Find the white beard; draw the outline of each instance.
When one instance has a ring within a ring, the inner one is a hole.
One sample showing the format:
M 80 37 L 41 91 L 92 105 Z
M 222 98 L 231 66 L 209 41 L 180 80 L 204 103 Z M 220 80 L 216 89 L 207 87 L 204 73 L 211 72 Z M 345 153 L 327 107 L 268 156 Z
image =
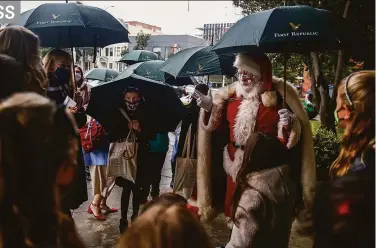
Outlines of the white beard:
M 247 86 L 243 85 L 243 82 L 239 81 L 237 85 L 236 86 L 236 91 L 237 97 L 241 97 L 241 96 L 245 99 L 252 99 L 256 98 L 259 99 L 259 96 L 266 90 L 262 81 L 255 81 L 249 82 Z

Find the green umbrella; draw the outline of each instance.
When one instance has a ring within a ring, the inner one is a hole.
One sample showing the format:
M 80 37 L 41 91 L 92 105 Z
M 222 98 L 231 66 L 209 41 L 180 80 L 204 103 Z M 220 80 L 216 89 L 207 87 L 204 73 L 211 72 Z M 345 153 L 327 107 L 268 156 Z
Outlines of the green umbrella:
M 134 50 L 124 55 L 119 61 L 119 62 L 123 62 L 130 65 L 137 63 L 142 62 L 153 60 L 158 60 L 158 55 L 152 52 L 145 50 Z
M 110 81 L 118 76 L 120 74 L 116 71 L 111 69 L 105 68 L 94 68 L 86 73 L 84 77 L 87 79 L 96 80 L 98 80 L 104 82 Z
M 164 82 L 170 85 L 178 86 L 195 84 L 195 81 L 193 77 L 181 78 L 176 79 L 159 70 L 163 64 L 164 62 L 165 61 L 158 60 L 154 60 L 152 61 L 148 61 L 135 64 L 129 66 L 122 74 L 125 75 L 129 75 L 134 74 L 153 80 L 161 82 Z
M 199 47 L 188 48 L 181 51 L 168 58 L 162 66 L 160 70 L 169 74 L 175 77 L 201 76 L 208 75 L 223 75 L 232 76 L 237 72 L 233 66 L 235 58 L 234 54 L 224 55 L 219 55 L 212 51 L 212 46 L 197 46 Z

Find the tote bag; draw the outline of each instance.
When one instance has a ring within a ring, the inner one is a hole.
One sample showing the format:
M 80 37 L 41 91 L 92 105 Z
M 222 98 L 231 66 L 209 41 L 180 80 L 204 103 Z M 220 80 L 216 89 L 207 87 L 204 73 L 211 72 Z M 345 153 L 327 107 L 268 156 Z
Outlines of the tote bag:
M 197 160 L 193 158 L 196 147 L 196 134 L 194 134 L 193 145 L 191 145 L 191 139 L 192 131 L 191 133 L 192 123 L 189 127 L 186 137 L 182 154 L 182 156 L 176 159 L 176 165 L 174 183 L 174 192 L 182 190 L 184 188 L 193 188 L 195 184 L 196 180 Z
M 136 179 L 137 169 L 137 155 L 138 145 L 136 142 L 136 134 L 134 130 L 130 130 L 125 140 L 120 142 L 115 142 L 110 144 L 109 153 L 109 164 L 107 167 L 107 176 L 112 177 L 121 177 L 134 183 L 135 183 Z M 130 118 L 127 115 L 123 109 L 119 109 L 125 118 L 130 122 Z

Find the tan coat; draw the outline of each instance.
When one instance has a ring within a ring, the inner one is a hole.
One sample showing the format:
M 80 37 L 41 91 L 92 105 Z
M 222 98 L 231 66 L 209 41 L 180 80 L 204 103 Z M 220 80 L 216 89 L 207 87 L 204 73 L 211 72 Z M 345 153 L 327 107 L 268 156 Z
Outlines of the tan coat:
M 200 210 L 200 214 L 203 220 L 209 220 L 216 216 L 217 210 L 212 207 L 212 193 L 214 189 L 211 188 L 211 153 L 212 145 L 211 143 L 212 133 L 218 123 L 223 121 L 224 116 L 220 114 L 209 114 L 201 109 L 200 122 L 198 133 L 198 151 L 197 182 L 197 204 Z M 301 152 L 302 156 L 301 167 L 301 181 L 303 189 L 303 198 L 305 205 L 305 213 L 310 213 L 312 206 L 315 192 L 316 178 L 315 162 L 311 129 L 308 117 L 300 101 L 298 94 L 293 86 L 288 83 L 286 102 L 296 116 L 301 126 L 301 133 L 299 133 L 301 141 Z M 226 105 L 226 101 L 235 93 L 236 87 L 236 83 L 223 88 L 213 98 L 214 108 L 222 108 Z M 278 78 L 273 77 L 273 88 L 284 98 L 283 85 L 283 80 Z M 207 121 L 208 125 L 203 124 Z

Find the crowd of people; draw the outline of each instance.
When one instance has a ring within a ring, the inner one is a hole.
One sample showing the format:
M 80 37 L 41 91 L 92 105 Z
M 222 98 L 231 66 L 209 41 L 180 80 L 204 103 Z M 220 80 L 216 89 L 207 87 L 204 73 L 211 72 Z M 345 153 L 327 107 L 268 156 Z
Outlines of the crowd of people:
M 187 159 L 194 161 L 196 176 L 190 187 L 183 186 L 183 197 L 175 192 L 178 185 L 189 185 L 172 180 L 173 193 L 160 194 L 159 186 L 162 168 L 170 145 L 168 133 L 155 130 L 142 91 L 135 87 L 128 86 L 121 93 L 123 103 L 106 114 L 113 116 L 110 121 L 101 123 L 86 114 L 90 93 L 82 69 L 73 63 L 70 53 L 60 49 L 52 49 L 42 60 L 38 36 L 23 27 L 11 26 L 0 30 L 0 154 L 0 247 L 86 247 L 77 232 L 71 212 L 88 200 L 86 167 L 90 172 L 94 198 L 87 208 L 97 221 L 104 221 L 107 215 L 120 210 L 107 205 L 107 201 L 115 184 L 122 188 L 119 230 L 121 234 L 119 248 L 154 247 L 158 248 L 187 247 L 208 248 L 213 246 L 201 222 L 211 220 L 223 212 L 228 219 L 231 235 L 227 244 L 222 245 L 227 248 L 288 247 L 292 223 L 295 219 L 301 228 L 314 234 L 314 247 L 374 247 L 375 181 L 375 71 L 358 71 L 348 76 L 338 85 L 336 114 L 339 126 L 345 130 L 340 155 L 333 163 L 330 171 L 331 181 L 320 187 L 316 187 L 314 152 L 309 118 L 294 87 L 289 84 L 285 93 L 283 81 L 272 76 L 272 65 L 267 56 L 262 54 L 238 54 L 234 66 L 238 69 L 239 81 L 220 89 L 214 96 L 205 84 L 196 86 L 186 115 L 179 124 L 172 162 L 173 179 L 185 168 L 178 163 L 187 150 L 193 150 Z M 117 174 L 112 170 L 116 148 L 133 138 L 134 153 L 128 157 L 137 170 L 124 177 Z M 67 106 L 67 99 L 73 99 L 78 105 Z M 129 221 L 128 210 L 131 202 L 133 212 Z M 197 204 L 188 204 L 188 198 Z

